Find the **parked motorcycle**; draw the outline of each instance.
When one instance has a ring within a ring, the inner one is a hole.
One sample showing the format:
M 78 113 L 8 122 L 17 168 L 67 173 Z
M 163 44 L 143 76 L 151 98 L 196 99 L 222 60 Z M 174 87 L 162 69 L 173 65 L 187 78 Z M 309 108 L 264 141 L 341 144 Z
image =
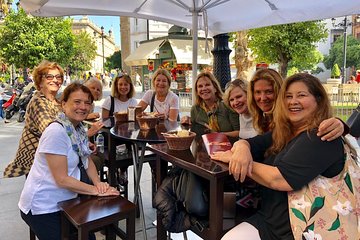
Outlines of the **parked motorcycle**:
M 35 88 L 31 82 L 30 84 L 25 87 L 24 90 L 24 91 L 20 97 L 18 103 L 17 103 L 19 110 L 18 122 L 23 122 L 25 118 L 25 115 L 27 106 L 31 99 L 35 91 Z M 31 83 L 31 85 L 28 89 L 28 87 Z

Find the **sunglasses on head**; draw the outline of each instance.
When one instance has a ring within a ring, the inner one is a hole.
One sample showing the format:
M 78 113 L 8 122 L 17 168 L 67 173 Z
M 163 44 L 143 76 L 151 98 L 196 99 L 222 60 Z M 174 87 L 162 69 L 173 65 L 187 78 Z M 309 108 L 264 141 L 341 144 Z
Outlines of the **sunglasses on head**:
M 62 80 L 63 79 L 63 75 L 57 74 L 58 75 L 49 74 L 45 74 L 47 75 L 42 75 L 48 80 L 53 80 L 55 78 L 58 80 Z

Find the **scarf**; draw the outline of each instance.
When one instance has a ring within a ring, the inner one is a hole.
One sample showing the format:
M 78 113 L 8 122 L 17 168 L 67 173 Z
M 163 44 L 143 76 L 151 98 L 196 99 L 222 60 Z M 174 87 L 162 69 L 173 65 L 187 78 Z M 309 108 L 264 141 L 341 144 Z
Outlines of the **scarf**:
M 92 153 L 89 147 L 89 142 L 88 138 L 87 133 L 83 124 L 84 123 L 79 123 L 76 127 L 72 124 L 66 115 L 62 112 L 57 115 L 56 121 L 62 124 L 65 129 L 67 134 L 71 140 L 72 148 L 78 155 L 81 159 L 83 161 L 85 161 L 90 155 Z
M 206 113 L 208 117 L 208 124 L 210 129 L 216 132 L 219 132 L 220 130 L 220 128 L 218 122 L 216 113 L 218 105 L 218 103 L 217 101 L 212 109 L 208 108 L 208 106 L 204 103 L 206 102 L 202 102 L 200 105 L 200 106 Z

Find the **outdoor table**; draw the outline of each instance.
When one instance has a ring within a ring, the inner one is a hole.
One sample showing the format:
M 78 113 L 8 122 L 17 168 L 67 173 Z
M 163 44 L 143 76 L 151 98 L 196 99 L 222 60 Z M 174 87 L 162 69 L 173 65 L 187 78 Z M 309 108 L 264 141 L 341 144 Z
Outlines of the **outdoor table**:
M 134 194 L 134 203 L 139 202 L 140 214 L 142 220 L 142 224 L 144 235 L 144 239 L 147 239 L 146 232 L 144 213 L 142 202 L 142 198 L 141 194 L 140 183 L 142 168 L 144 161 L 145 149 L 147 144 L 152 144 L 163 143 L 166 141 L 161 133 L 174 130 L 179 127 L 179 123 L 166 120 L 159 122 L 155 129 L 145 130 L 141 130 L 137 122 L 117 122 L 114 127 L 110 128 L 109 141 L 109 171 L 114 168 L 112 164 L 116 161 L 116 147 L 119 141 L 123 143 L 125 142 L 131 144 L 133 160 L 133 164 L 135 180 L 134 183 L 135 187 Z M 115 173 L 112 177 L 110 173 L 109 179 L 111 183 L 113 178 L 115 178 Z M 139 150 L 141 151 L 139 157 Z
M 209 181 L 210 185 L 209 204 L 209 226 L 200 232 L 195 226 L 190 229 L 203 239 L 218 240 L 224 235 L 223 216 L 224 181 L 228 176 L 229 178 L 228 165 L 221 162 L 211 160 L 203 146 L 202 140 L 200 139 L 193 142 L 191 149 L 179 151 L 177 150 L 169 150 L 167 143 L 152 145 L 147 148 L 157 154 L 157 161 L 156 174 L 158 187 L 160 186 L 167 173 L 167 166 L 169 161 L 172 164 L 187 170 Z M 166 232 L 163 226 L 160 214 L 157 214 L 157 239 L 161 240 L 166 239 Z M 229 226 L 225 226 L 226 229 L 229 229 Z

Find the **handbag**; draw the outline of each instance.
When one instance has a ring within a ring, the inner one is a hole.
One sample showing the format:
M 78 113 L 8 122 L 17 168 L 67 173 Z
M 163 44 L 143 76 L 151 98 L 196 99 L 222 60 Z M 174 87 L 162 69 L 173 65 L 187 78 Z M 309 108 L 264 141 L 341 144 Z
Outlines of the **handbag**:
M 359 104 L 356 109 L 354 109 L 353 113 L 352 113 L 347 121 L 347 123 L 350 129 L 350 134 L 355 137 L 360 137 L 360 104 Z
M 356 162 L 357 156 L 355 152 L 345 140 L 344 148 L 346 157 L 344 168 L 340 174 L 332 178 L 328 178 L 321 176 L 316 178 L 301 189 L 297 191 L 288 192 L 288 198 L 289 214 L 291 227 L 295 240 L 310 239 L 360 239 L 359 222 L 360 198 L 358 192 L 360 189 L 360 169 Z
M 78 165 L 77 165 L 80 170 L 80 181 L 81 181 L 87 184 L 92 185 L 93 185 L 93 184 L 87 173 L 85 168 L 84 167 L 83 163 L 80 157 L 79 156 L 79 161 Z
M 192 225 L 197 228 L 201 233 L 208 225 L 207 217 L 209 212 L 208 190 L 209 185 L 206 180 L 186 170 L 174 166 L 169 172 L 167 177 L 163 181 L 156 193 L 154 199 L 154 205 L 162 219 L 163 224 L 165 229 L 170 232 L 183 232 L 190 229 Z

